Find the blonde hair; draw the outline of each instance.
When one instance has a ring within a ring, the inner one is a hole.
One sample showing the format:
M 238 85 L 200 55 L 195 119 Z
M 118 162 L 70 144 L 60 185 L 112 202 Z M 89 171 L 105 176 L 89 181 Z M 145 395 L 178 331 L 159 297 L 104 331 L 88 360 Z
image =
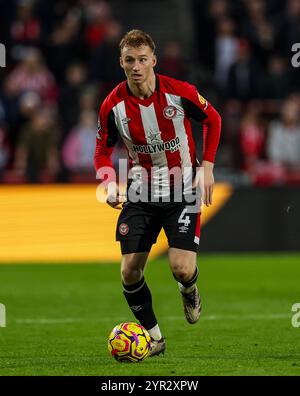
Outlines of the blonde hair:
M 155 50 L 155 44 L 153 40 L 150 35 L 146 33 L 141 30 L 135 29 L 133 29 L 125 34 L 125 35 L 120 42 L 119 47 L 121 53 L 125 46 L 128 46 L 136 48 L 145 45 L 150 47 L 153 53 Z

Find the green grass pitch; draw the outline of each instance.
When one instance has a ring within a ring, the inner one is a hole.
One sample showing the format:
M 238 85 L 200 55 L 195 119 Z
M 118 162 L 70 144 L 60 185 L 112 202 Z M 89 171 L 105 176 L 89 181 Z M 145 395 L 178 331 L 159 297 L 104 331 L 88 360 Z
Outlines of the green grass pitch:
M 203 302 L 202 317 L 196 325 L 185 323 L 180 295 L 165 258 L 149 262 L 146 272 L 146 279 L 152 291 L 154 303 L 160 326 L 167 340 L 167 349 L 165 355 L 147 359 L 139 364 L 119 364 L 109 354 L 107 348 L 107 337 L 112 328 L 120 322 L 135 320 L 124 300 L 120 283 L 118 264 L 34 265 L 0 265 L 0 302 L 5 304 L 7 312 L 7 326 L 0 329 L 0 375 L 123 375 L 127 376 L 184 375 L 300 375 L 300 327 L 296 328 L 291 325 L 291 306 L 300 301 L 300 255 L 294 254 L 222 254 L 199 256 L 200 277 L 198 282 Z

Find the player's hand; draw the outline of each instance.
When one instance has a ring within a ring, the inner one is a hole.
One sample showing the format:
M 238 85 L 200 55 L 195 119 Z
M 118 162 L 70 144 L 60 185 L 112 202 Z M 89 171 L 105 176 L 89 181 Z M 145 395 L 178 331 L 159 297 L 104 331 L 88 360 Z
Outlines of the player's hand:
M 120 210 L 122 209 L 122 205 L 126 200 L 125 194 L 121 194 L 117 186 L 115 190 L 116 191 L 111 192 L 108 196 L 106 200 L 106 203 L 110 206 L 115 209 Z
M 202 165 L 204 169 L 204 191 L 202 192 L 203 196 L 203 202 L 207 207 L 213 204 L 213 195 L 214 181 L 213 170 L 214 164 L 208 161 L 202 161 Z
M 108 197 L 106 201 L 108 205 L 115 209 L 120 210 L 122 209 L 122 205 L 125 201 L 126 200 L 121 197 L 123 196 L 119 196 L 114 200 L 110 200 L 112 199 Z

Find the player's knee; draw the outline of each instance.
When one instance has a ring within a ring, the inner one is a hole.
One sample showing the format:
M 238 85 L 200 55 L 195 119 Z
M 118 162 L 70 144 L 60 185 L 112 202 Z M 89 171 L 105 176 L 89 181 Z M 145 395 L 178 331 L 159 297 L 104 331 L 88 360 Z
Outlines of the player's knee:
M 121 271 L 121 276 L 123 283 L 128 285 L 136 283 L 142 278 L 142 271 L 139 269 L 126 268 L 122 268 Z
M 136 283 L 142 278 L 143 274 L 143 268 L 144 264 L 143 257 L 138 256 L 140 255 L 130 254 L 132 255 L 127 255 L 122 259 L 121 268 L 121 277 L 124 284 L 130 285 Z
M 174 274 L 174 275 L 177 281 L 182 282 L 188 282 L 190 280 L 190 276 L 191 277 L 189 272 L 185 271 L 180 271 L 175 273 Z
M 184 283 L 190 281 L 193 276 L 195 271 L 196 259 L 196 253 L 191 251 L 184 251 L 174 248 L 170 248 L 168 253 L 169 257 L 169 261 L 171 269 L 176 280 Z
M 191 266 L 183 264 L 173 265 L 172 271 L 174 275 L 175 278 L 180 282 L 188 282 L 193 275 L 193 270 L 190 268 Z

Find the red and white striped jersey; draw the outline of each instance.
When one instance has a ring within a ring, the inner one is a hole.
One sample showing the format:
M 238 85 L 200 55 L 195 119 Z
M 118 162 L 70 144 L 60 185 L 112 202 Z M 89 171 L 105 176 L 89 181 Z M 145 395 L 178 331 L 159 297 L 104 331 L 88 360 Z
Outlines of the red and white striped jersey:
M 126 81 L 119 84 L 106 98 L 101 106 L 99 114 L 99 127 L 96 140 L 95 161 L 95 171 L 104 166 L 111 166 L 110 156 L 119 134 L 128 151 L 130 166 L 133 170 L 142 167 L 149 172 L 154 169 L 164 169 L 169 170 L 175 167 L 190 167 L 195 169 L 197 165 L 196 154 L 190 119 L 192 118 L 203 123 L 204 142 L 203 147 L 203 160 L 214 162 L 221 129 L 221 117 L 211 104 L 199 94 L 195 86 L 185 82 L 161 75 L 156 74 L 156 88 L 153 94 L 145 99 L 140 99 L 134 96 L 130 91 Z

